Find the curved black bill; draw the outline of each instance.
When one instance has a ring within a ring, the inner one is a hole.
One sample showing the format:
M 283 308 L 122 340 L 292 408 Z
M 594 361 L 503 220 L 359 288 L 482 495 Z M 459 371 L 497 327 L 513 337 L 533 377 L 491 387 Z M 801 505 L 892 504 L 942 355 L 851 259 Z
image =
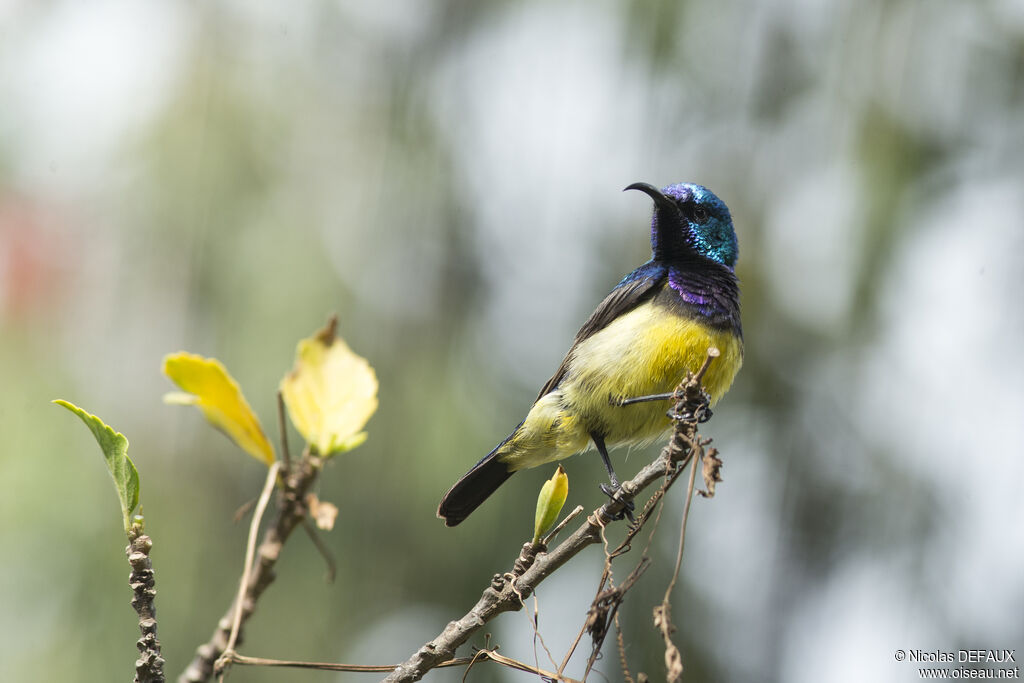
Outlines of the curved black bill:
M 638 190 L 646 194 L 651 197 L 659 208 L 663 208 L 674 207 L 674 203 L 670 198 L 666 196 L 658 189 L 652 185 L 642 182 L 636 182 L 625 187 L 623 191 L 630 190 Z

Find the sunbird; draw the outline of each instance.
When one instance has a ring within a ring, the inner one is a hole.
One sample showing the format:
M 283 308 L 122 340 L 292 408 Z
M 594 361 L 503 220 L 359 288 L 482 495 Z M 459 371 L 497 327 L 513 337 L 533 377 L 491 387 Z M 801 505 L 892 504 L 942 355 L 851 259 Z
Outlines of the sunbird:
M 608 454 L 608 447 L 640 445 L 667 438 L 673 428 L 663 401 L 618 405 L 623 399 L 672 392 L 688 371 L 696 373 L 704 363 L 710 346 L 721 351 L 702 379 L 712 406 L 727 392 L 744 360 L 738 282 L 734 269 L 738 256 L 738 242 L 728 207 L 706 187 L 684 182 L 660 189 L 639 181 L 624 189 L 645 192 L 654 202 L 651 230 L 652 258 L 622 279 L 580 328 L 562 363 L 540 391 L 524 420 L 499 444 L 453 485 L 439 504 L 437 514 L 449 526 L 458 525 L 515 472 L 596 448 L 609 474 L 612 492 L 620 487 Z

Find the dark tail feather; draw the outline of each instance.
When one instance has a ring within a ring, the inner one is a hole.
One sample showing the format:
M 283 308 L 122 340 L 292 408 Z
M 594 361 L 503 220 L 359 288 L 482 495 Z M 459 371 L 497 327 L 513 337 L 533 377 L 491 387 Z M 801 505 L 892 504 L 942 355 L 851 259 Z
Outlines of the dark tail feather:
M 506 439 L 459 479 L 443 497 L 437 511 L 437 516 L 445 520 L 446 525 L 450 527 L 458 524 L 466 518 L 507 480 L 513 474 L 498 458 L 502 448 L 509 439 Z

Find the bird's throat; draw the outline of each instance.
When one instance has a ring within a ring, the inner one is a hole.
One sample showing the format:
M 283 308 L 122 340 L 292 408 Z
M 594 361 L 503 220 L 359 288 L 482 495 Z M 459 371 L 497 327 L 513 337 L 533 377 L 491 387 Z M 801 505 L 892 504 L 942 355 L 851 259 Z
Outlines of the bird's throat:
M 739 336 L 742 335 L 740 319 L 738 282 L 732 269 L 703 259 L 703 263 L 687 263 L 683 265 L 669 267 L 667 286 L 663 291 L 660 303 L 679 306 L 688 312 L 702 319 L 711 326 L 718 329 L 730 329 Z

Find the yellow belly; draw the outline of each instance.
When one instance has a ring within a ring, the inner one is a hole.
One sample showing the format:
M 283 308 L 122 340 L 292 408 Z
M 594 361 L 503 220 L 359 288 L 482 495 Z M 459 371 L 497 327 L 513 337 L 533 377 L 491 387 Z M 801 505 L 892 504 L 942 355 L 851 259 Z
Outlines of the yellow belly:
M 672 425 L 666 415 L 668 402 L 653 402 L 614 407 L 609 399 L 625 398 L 673 391 L 688 371 L 696 372 L 704 362 L 708 347 L 716 346 L 722 354 L 711 365 L 704 379 L 704 386 L 714 404 L 726 393 L 742 363 L 742 341 L 729 331 L 715 330 L 694 319 L 685 318 L 677 312 L 648 302 L 625 314 L 577 346 L 570 360 L 567 373 L 556 389 L 539 399 L 531 409 L 523 424 L 502 448 L 501 459 L 512 471 L 567 457 L 591 447 L 590 432 L 602 433 L 608 446 L 648 443 L 666 434 Z

